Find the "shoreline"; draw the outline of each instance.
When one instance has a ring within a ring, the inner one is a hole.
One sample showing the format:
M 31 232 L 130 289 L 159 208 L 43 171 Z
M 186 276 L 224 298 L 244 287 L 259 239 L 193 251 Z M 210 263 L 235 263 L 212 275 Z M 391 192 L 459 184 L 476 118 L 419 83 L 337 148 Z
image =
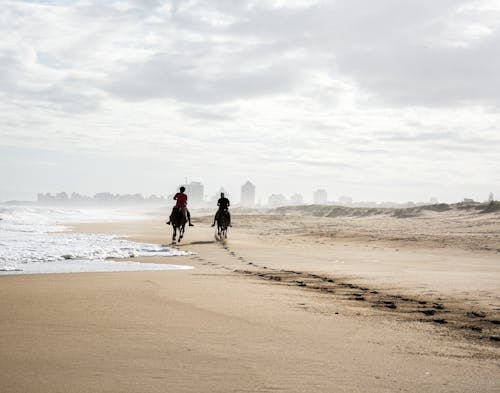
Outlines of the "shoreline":
M 469 274 L 466 262 L 476 253 L 453 248 L 427 251 L 398 245 L 399 251 L 377 243 L 334 237 L 329 241 L 293 228 L 294 217 L 235 217 L 226 245 L 217 243 L 211 238 L 210 217 L 195 217 L 195 226 L 186 231 L 185 242 L 178 247 L 197 254 L 183 257 L 146 257 L 140 261 L 195 266 L 192 270 L 115 273 L 90 273 L 0 277 L 0 325 L 5 334 L 0 339 L 0 390 L 12 392 L 88 392 L 163 392 L 236 391 L 347 392 L 427 391 L 495 392 L 500 385 L 497 375 L 500 349 L 495 341 L 473 338 L 479 332 L 469 329 L 473 336 L 454 334 L 461 329 L 451 329 L 453 306 L 443 301 L 444 309 L 434 308 L 433 301 L 423 305 L 413 303 L 413 298 L 450 296 L 466 307 L 463 312 L 487 312 L 487 316 L 471 315 L 470 319 L 493 320 L 496 304 L 485 311 L 480 298 L 495 300 L 499 293 L 485 284 L 490 279 L 498 282 L 498 266 L 487 266 L 494 253 L 482 253 L 479 263 L 487 270 L 478 283 L 469 283 L 469 301 L 455 296 L 460 282 L 443 283 L 443 288 L 434 288 L 432 282 L 422 288 L 414 286 L 426 273 L 430 278 L 435 272 L 422 259 L 424 255 L 439 255 L 441 269 L 460 255 L 464 263 L 458 267 Z M 121 234 L 134 241 L 168 245 L 170 234 L 161 217 L 127 223 L 76 224 L 75 231 Z M 449 324 L 427 323 L 420 319 L 439 319 L 445 312 Z M 403 271 L 419 260 L 420 276 Z M 407 302 L 421 314 L 418 319 L 402 307 Z M 381 298 L 399 293 L 410 300 Z M 378 300 L 395 302 L 396 309 L 389 308 Z M 378 254 L 379 263 L 365 257 Z M 436 314 L 427 316 L 420 311 L 435 310 Z M 444 269 L 436 282 L 443 280 Z M 396 270 L 392 278 L 387 272 Z

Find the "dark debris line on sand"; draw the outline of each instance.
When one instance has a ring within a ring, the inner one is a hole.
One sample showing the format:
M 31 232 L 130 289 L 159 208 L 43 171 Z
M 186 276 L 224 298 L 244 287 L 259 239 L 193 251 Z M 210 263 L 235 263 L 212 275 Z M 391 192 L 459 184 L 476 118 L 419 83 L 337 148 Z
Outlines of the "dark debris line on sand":
M 228 247 L 224 246 L 225 250 L 240 263 L 247 265 L 247 269 L 234 269 L 224 266 L 222 268 L 241 274 L 269 281 L 278 285 L 294 286 L 303 290 L 315 291 L 333 297 L 337 300 L 351 301 L 357 305 L 362 305 L 393 313 L 408 319 L 423 322 L 427 322 L 442 326 L 450 331 L 464 338 L 496 345 L 500 342 L 500 321 L 497 315 L 491 315 L 481 310 L 473 310 L 467 309 L 451 300 L 447 301 L 440 298 L 435 300 L 388 294 L 359 285 L 342 281 L 333 277 L 305 272 L 290 270 L 280 270 L 257 264 L 238 255 Z
M 450 329 L 460 333 L 460 335 L 470 339 L 494 342 L 500 342 L 499 320 L 488 318 L 485 312 L 469 311 L 453 303 L 447 306 L 440 302 L 433 302 L 396 295 L 384 294 L 378 291 L 373 291 L 366 287 L 339 281 L 332 278 L 303 272 L 279 271 L 267 268 L 266 271 L 236 269 L 234 272 L 256 277 L 284 285 L 294 286 L 331 295 L 338 299 L 353 301 L 360 303 L 364 302 L 368 306 L 388 311 L 396 312 L 409 319 L 433 323 L 439 325 L 445 325 Z

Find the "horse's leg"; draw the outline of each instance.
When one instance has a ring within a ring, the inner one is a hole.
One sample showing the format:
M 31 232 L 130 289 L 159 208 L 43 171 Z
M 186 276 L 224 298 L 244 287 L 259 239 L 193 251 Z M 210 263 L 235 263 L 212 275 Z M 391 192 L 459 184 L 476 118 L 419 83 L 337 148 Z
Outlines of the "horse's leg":
M 172 226 L 173 228 L 172 243 L 173 241 L 175 244 L 176 238 L 176 228 L 174 225 Z
M 178 237 L 177 241 L 179 242 L 181 240 L 182 234 L 182 226 L 179 226 L 178 229 Z

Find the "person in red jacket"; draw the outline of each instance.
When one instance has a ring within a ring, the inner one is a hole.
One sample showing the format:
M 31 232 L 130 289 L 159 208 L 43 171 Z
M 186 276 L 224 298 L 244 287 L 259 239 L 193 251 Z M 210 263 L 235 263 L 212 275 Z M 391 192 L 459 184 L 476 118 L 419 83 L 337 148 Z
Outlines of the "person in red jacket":
M 184 192 L 185 191 L 185 187 L 180 187 L 180 192 L 175 194 L 174 198 L 172 199 L 176 200 L 176 204 L 173 208 L 170 217 L 175 213 L 176 208 L 177 209 L 181 209 L 182 211 L 189 223 L 189 226 L 194 226 L 191 222 L 191 218 L 189 210 L 187 208 L 187 201 L 188 197 L 187 196 Z M 170 225 L 171 219 L 171 217 L 170 219 L 167 223 L 167 225 Z

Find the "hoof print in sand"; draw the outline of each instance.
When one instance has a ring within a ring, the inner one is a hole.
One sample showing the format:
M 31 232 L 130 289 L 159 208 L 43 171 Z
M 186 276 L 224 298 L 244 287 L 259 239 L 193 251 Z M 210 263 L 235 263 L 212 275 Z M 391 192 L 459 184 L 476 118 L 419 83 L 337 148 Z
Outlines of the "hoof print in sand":
M 434 319 L 431 321 L 437 324 L 447 324 L 448 322 L 447 320 L 443 319 Z

